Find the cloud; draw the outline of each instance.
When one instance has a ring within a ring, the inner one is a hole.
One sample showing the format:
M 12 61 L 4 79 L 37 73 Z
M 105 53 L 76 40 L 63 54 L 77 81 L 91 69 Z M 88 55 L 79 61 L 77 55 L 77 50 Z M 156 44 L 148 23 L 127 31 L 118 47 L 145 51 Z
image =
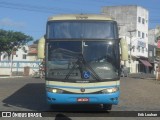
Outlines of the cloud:
M 2 18 L 4 19 L 0 19 L 0 26 L 13 27 L 19 28 L 23 28 L 27 25 L 23 22 L 16 22 L 8 18 Z

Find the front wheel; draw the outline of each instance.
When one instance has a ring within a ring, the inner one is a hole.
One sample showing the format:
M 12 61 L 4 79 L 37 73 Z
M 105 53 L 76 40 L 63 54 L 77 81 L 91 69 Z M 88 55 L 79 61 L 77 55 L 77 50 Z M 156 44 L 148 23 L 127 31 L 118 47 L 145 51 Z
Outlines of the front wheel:
M 111 110 L 112 108 L 112 104 L 103 104 L 103 110 Z

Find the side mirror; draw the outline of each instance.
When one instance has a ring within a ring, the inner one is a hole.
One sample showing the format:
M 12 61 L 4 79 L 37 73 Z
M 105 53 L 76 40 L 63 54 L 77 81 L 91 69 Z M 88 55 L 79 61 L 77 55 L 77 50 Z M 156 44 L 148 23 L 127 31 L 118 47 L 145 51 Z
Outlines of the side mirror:
M 121 60 L 126 61 L 128 60 L 128 45 L 126 40 L 122 38 L 120 41 L 121 51 Z
M 40 37 L 40 40 L 38 42 L 38 58 L 40 59 L 44 59 L 44 55 L 45 47 L 45 40 L 43 36 L 41 39 Z

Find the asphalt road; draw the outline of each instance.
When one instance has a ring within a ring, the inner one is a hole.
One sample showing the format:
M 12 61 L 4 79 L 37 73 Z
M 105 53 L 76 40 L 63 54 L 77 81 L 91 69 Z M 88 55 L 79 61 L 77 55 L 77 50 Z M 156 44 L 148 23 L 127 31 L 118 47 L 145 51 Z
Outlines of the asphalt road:
M 96 119 L 105 119 L 105 117 L 111 113 L 107 111 L 103 113 L 100 105 L 87 105 L 65 106 L 55 106 L 54 108 L 50 108 L 47 104 L 46 102 L 45 91 L 45 81 L 40 79 L 27 77 L 21 77 L 19 78 L 0 78 L 0 111 L 48 111 L 53 113 L 47 113 L 51 115 L 53 115 L 55 119 L 59 116 L 65 116 L 68 120 L 72 117 L 79 120 L 80 116 L 88 120 L 87 116 L 88 117 L 93 118 L 91 117 L 96 117 Z M 160 111 L 160 99 L 159 101 L 160 96 L 159 91 L 160 93 L 160 83 L 156 83 L 155 80 L 144 79 L 122 78 L 121 79 L 121 86 L 120 91 L 121 89 L 120 101 L 119 105 L 114 105 L 112 109 L 112 111 Z M 114 119 L 113 117 L 110 119 Z

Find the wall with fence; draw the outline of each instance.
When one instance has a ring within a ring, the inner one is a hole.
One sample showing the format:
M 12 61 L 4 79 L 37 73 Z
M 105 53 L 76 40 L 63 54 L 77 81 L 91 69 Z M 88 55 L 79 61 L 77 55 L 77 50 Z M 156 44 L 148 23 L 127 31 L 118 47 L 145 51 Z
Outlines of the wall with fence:
M 29 75 L 33 74 L 34 72 L 39 70 L 39 66 L 41 62 L 42 61 L 11 61 L 13 62 L 9 61 L 0 61 L 0 75 L 10 75 L 12 70 L 12 75 L 26 75 L 25 71 L 26 72 L 29 72 Z

